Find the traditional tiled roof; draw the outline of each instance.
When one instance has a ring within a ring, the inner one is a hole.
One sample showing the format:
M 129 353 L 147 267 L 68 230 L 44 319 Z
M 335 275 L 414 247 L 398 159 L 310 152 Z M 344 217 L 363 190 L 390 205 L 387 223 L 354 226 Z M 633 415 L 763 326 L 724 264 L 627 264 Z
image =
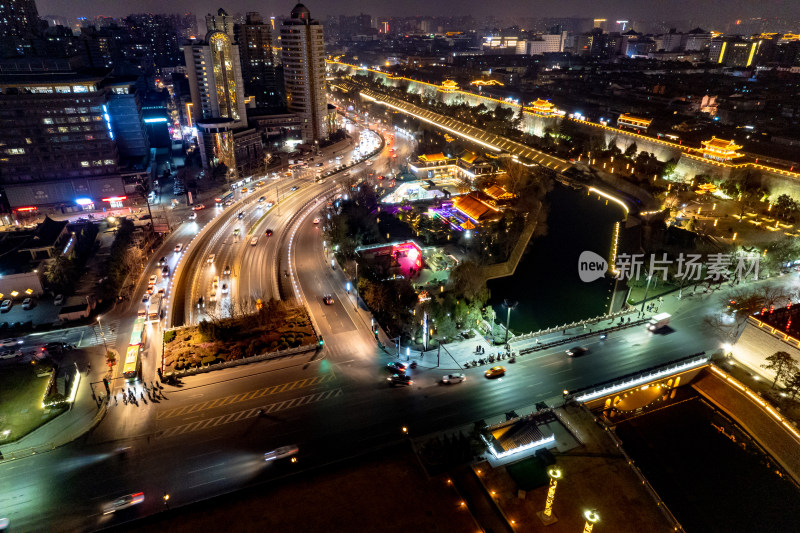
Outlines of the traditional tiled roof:
M 479 222 L 483 219 L 487 218 L 487 215 L 491 215 L 498 212 L 498 210 L 482 201 L 470 194 L 465 196 L 460 196 L 453 201 L 453 207 L 460 211 L 473 220 Z
M 482 191 L 487 195 L 492 198 L 496 200 L 513 198 L 515 196 L 513 194 L 507 191 L 502 187 L 498 185 L 493 185 Z
M 447 161 L 447 158 L 442 152 L 434 154 L 424 154 L 419 156 L 419 160 L 425 162 L 442 162 Z

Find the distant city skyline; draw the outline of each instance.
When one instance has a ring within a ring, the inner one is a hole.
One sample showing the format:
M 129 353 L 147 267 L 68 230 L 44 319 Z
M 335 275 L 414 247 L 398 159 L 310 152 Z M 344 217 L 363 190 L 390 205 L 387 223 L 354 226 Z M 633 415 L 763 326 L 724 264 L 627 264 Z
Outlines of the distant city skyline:
M 334 2 L 312 1 L 306 3 L 319 20 L 331 15 L 367 13 L 374 16 L 451 16 L 472 15 L 476 17 L 495 16 L 499 18 L 566 17 L 621 19 L 646 21 L 661 20 L 667 21 L 690 20 L 723 26 L 737 19 L 763 17 L 786 21 L 787 26 L 793 25 L 800 17 L 800 3 L 786 0 L 714 0 L 703 2 L 692 0 L 672 0 L 668 2 L 647 1 L 583 0 L 563 0 L 557 4 L 535 3 L 519 0 L 499 0 L 490 4 L 477 0 L 445 0 L 435 3 L 419 0 L 408 0 L 399 4 L 388 4 L 381 2 L 365 2 L 361 0 L 338 0 Z M 118 17 L 137 12 L 179 12 L 190 11 L 201 17 L 222 8 L 230 13 L 256 11 L 266 16 L 288 16 L 296 1 L 264 2 L 253 0 L 175 0 L 167 4 L 157 0 L 140 0 L 136 2 L 121 0 L 107 0 L 101 3 L 94 0 L 72 0 L 66 3 L 61 0 L 36 0 L 40 15 L 60 15 L 69 18 L 103 16 Z

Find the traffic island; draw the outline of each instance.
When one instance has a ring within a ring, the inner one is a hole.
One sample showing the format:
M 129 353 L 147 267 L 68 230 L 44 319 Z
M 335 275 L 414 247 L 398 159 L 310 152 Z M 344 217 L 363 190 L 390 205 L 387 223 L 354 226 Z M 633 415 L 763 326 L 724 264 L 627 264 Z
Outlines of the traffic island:
M 172 374 L 185 375 L 239 364 L 315 350 L 321 341 L 315 332 L 306 309 L 301 306 L 290 306 L 275 300 L 264 303 L 260 299 L 255 304 L 256 312 L 248 314 L 239 314 L 229 318 L 221 318 L 208 313 L 207 318 L 196 325 L 166 330 L 163 341 L 163 374 L 168 375 Z

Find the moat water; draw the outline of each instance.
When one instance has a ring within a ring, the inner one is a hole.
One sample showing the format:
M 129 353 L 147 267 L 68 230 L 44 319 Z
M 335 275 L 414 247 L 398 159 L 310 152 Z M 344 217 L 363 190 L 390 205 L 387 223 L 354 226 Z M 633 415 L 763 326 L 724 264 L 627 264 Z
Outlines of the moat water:
M 578 275 L 578 258 L 583 250 L 590 250 L 605 258 L 609 258 L 614 232 L 615 223 L 624 219 L 625 213 L 621 206 L 578 190 L 557 184 L 547 197 L 549 212 L 547 223 L 548 234 L 532 239 L 513 276 L 491 280 L 488 284 L 491 294 L 491 302 L 497 314 L 497 322 L 506 323 L 506 311 L 502 304 L 507 297 L 516 300 L 519 305 L 511 312 L 510 329 L 514 333 L 534 331 L 604 314 L 609 307 L 613 290 L 613 281 L 607 277 L 588 283 L 582 282 Z

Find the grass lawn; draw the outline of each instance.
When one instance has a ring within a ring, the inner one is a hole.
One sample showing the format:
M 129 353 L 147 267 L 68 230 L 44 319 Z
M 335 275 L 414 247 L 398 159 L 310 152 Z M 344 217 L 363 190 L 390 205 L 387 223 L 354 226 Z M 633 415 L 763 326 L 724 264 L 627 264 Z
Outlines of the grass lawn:
M 61 413 L 66 407 L 47 409 L 42 409 L 42 399 L 50 377 L 36 377 L 37 366 L 29 364 L 15 364 L 5 363 L 0 369 L 0 443 L 6 443 L 15 441 Z M 2 438 L 3 432 L 10 429 L 10 433 L 6 439 Z

